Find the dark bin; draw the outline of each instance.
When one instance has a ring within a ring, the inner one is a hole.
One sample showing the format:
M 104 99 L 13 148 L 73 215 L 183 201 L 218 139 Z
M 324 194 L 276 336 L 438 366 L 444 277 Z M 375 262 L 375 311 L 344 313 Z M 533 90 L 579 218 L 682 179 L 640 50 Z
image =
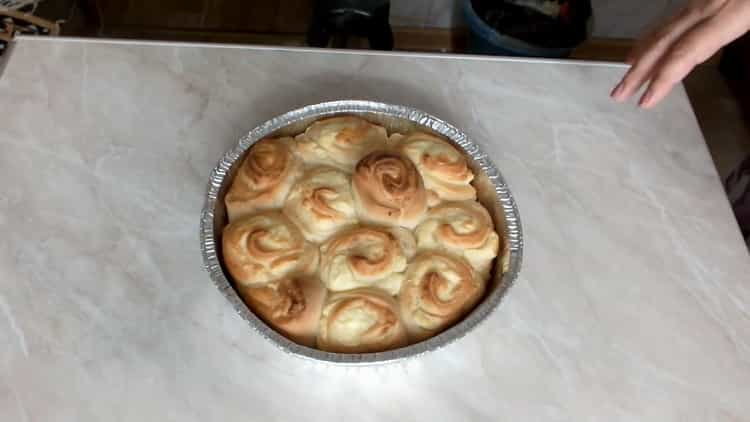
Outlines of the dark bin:
M 471 0 L 463 0 L 463 10 L 468 25 L 469 33 L 469 52 L 475 54 L 532 57 L 540 57 L 559 58 L 568 57 L 572 52 L 576 46 L 552 48 L 535 45 L 525 41 L 510 36 L 504 35 L 499 32 L 486 23 L 475 11 Z

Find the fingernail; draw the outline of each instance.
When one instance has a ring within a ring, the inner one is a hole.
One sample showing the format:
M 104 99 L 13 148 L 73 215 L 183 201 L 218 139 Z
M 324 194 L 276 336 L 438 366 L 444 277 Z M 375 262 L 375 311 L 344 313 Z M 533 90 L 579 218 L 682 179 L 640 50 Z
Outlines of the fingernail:
M 622 94 L 623 88 L 623 83 L 621 82 L 617 84 L 617 85 L 613 90 L 610 95 L 613 99 L 618 100 L 620 100 L 620 95 Z
M 638 104 L 640 106 L 638 107 L 646 108 L 650 106 L 652 101 L 653 96 L 653 92 L 649 89 L 641 98 Z

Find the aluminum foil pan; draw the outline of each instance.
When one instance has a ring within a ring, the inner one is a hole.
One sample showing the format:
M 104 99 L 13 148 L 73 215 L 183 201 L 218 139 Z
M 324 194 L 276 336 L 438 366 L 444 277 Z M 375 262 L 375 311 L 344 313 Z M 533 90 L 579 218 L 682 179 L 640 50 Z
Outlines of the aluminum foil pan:
M 317 361 L 348 365 L 387 363 L 415 357 L 441 348 L 464 336 L 486 318 L 500 303 L 507 290 L 516 279 L 521 266 L 523 248 L 521 224 L 518 211 L 512 195 L 498 169 L 480 147 L 452 125 L 424 112 L 408 107 L 368 101 L 343 100 L 310 105 L 278 116 L 256 127 L 240 140 L 237 145 L 222 158 L 210 176 L 207 195 L 201 217 L 201 245 L 205 266 L 214 283 L 239 314 L 256 331 L 283 351 L 301 357 Z M 476 175 L 475 182 L 479 201 L 489 210 L 498 231 L 504 240 L 484 298 L 465 318 L 455 325 L 430 339 L 399 349 L 376 353 L 354 354 L 330 353 L 296 344 L 269 327 L 247 307 L 236 292 L 224 267 L 221 251 L 221 232 L 227 221 L 223 198 L 232 180 L 241 158 L 252 144 L 266 137 L 299 134 L 313 121 L 337 115 L 356 115 L 384 126 L 389 134 L 395 132 L 405 133 L 415 130 L 431 131 L 448 139 L 465 152 Z

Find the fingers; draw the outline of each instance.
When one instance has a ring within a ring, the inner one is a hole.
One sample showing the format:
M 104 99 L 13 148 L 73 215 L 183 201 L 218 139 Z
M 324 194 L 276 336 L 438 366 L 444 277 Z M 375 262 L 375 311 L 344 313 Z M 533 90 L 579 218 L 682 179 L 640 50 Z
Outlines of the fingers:
M 698 63 L 693 58 L 684 56 L 677 54 L 670 53 L 664 59 L 660 65 L 659 70 L 655 72 L 648 87 L 639 101 L 638 106 L 645 108 L 650 108 L 658 103 L 670 92 L 674 85 L 680 82 L 694 67 Z
M 645 83 L 650 81 L 649 85 L 639 102 L 640 106 L 646 108 L 653 107 L 667 95 L 674 85 L 678 83 L 698 64 L 708 59 L 724 45 L 739 37 L 750 29 L 750 0 L 694 0 L 690 7 L 671 20 L 664 30 L 657 31 L 638 44 L 631 55 L 632 66 L 610 95 L 617 101 L 625 101 L 641 88 Z
M 672 44 L 699 22 L 706 18 L 706 10 L 693 7 L 688 7 L 673 18 L 664 28 L 654 32 L 638 43 L 631 54 L 630 58 L 632 66 L 620 82 L 611 93 L 612 98 L 620 102 L 628 99 L 650 78 L 655 67 L 670 48 Z
M 694 7 L 686 6 L 677 13 L 643 36 L 638 39 L 626 58 L 626 63 L 633 64 L 639 60 L 643 55 L 647 51 L 661 42 L 663 44 L 669 44 L 678 38 L 693 25 L 706 17 L 704 10 L 700 10 Z
M 662 100 L 668 94 L 675 84 L 679 83 L 697 65 L 705 61 L 718 51 L 722 46 L 744 34 L 750 26 L 750 8 L 744 4 L 731 2 L 712 18 L 702 22 L 685 34 L 674 44 L 666 55 L 661 59 L 646 91 L 639 101 L 640 106 L 646 108 L 652 107 Z

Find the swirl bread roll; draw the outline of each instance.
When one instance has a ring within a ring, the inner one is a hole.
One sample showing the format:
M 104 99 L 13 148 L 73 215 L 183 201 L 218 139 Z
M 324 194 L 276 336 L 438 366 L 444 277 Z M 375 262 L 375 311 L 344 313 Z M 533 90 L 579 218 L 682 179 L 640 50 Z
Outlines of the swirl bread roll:
M 297 343 L 311 347 L 315 346 L 320 317 L 327 290 L 317 279 L 305 276 L 293 276 L 279 279 L 268 283 L 255 285 L 238 285 L 238 292 L 248 306 L 267 323 L 275 329 Z
M 244 217 L 232 222 L 224 228 L 222 241 L 224 262 L 229 272 L 238 284 L 259 284 L 283 277 L 292 273 L 311 273 L 316 270 L 318 261 L 318 252 L 315 246 L 307 242 L 294 224 L 279 211 L 266 211 L 261 213 Z
M 352 179 L 352 184 L 355 204 L 358 215 L 361 220 L 378 224 L 395 225 L 413 229 L 422 219 L 427 209 L 427 196 L 421 176 L 414 165 L 404 156 L 397 153 L 385 151 L 375 151 L 362 159 L 356 166 Z
M 322 281 L 331 291 L 342 291 L 367 286 L 378 287 L 393 295 L 399 291 L 408 261 L 416 254 L 416 243 L 412 234 L 406 230 L 398 228 L 370 227 L 365 226 L 348 229 L 335 235 L 320 247 L 321 260 L 320 275 Z
M 499 249 L 499 235 L 494 231 L 493 222 L 487 210 L 480 203 L 473 201 L 445 202 L 429 210 L 424 220 L 416 229 L 417 244 L 419 250 L 440 250 L 449 252 L 465 258 L 484 280 L 488 278 L 493 260 L 497 257 Z
M 348 172 L 352 171 L 359 160 L 373 150 L 383 147 L 387 140 L 387 132 L 383 127 L 369 122 L 361 118 L 352 116 L 340 116 L 317 121 L 310 125 L 303 135 L 297 137 L 297 152 L 306 162 L 311 163 L 333 165 Z
M 331 167 L 319 166 L 306 171 L 291 191 L 284 206 L 283 211 L 300 229 L 307 240 L 317 243 L 322 242 L 342 228 L 356 224 L 357 220 L 352 197 L 350 179 L 348 175 L 342 171 Z
M 325 351 L 341 353 L 359 353 L 378 352 L 398 348 L 407 345 L 407 336 L 405 328 L 399 316 L 398 305 L 394 299 L 380 290 L 369 288 L 362 288 L 330 294 L 322 312 L 317 341 L 318 348 Z
M 440 252 L 422 252 L 409 264 L 399 297 L 399 301 L 402 318 L 413 341 L 420 341 L 436 334 L 460 319 L 479 301 L 485 289 L 485 283 L 477 277 L 471 266 L 462 258 Z
M 291 137 L 273 139 L 263 139 L 252 146 L 242 161 L 239 169 L 225 197 L 225 202 L 230 222 L 245 215 L 251 214 L 260 210 L 278 208 L 282 206 L 290 189 L 302 170 L 302 161 L 293 154 L 294 142 Z
M 415 165 L 423 177 L 425 187 L 428 191 L 428 200 L 431 207 L 441 200 L 450 201 L 475 200 L 476 196 L 475 188 L 471 185 L 474 175 L 468 165 L 466 157 L 457 149 L 444 139 L 425 132 L 417 132 L 404 136 L 393 136 L 389 142 L 393 144 L 395 149 L 409 158 Z

